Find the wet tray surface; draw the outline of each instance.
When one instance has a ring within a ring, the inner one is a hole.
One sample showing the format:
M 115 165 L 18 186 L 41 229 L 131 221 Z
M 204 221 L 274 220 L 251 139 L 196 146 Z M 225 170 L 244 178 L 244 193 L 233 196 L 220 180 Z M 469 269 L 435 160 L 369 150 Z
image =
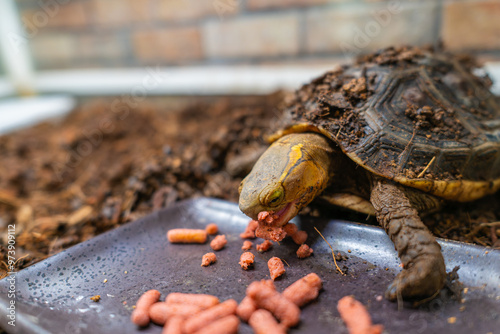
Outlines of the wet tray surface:
M 397 255 L 391 242 L 381 229 L 354 223 L 297 218 L 293 221 L 310 234 L 307 242 L 314 250 L 314 256 L 300 261 L 294 253 L 298 247 L 288 238 L 268 252 L 261 254 L 252 249 L 256 257 L 254 270 L 243 271 L 238 264 L 242 241 L 239 236 L 249 221 L 234 204 L 217 200 L 203 198 L 183 202 L 80 244 L 15 274 L 16 294 L 16 327 L 9 326 L 4 313 L 9 302 L 8 295 L 9 283 L 5 278 L 0 283 L 0 306 L 3 310 L 0 325 L 10 333 L 161 333 L 161 327 L 154 325 L 139 330 L 129 320 L 132 306 L 143 292 L 153 288 L 162 291 L 162 297 L 171 292 L 205 293 L 214 294 L 222 300 L 232 298 L 241 301 L 250 282 L 269 277 L 266 260 L 276 255 L 288 263 L 286 275 L 275 283 L 279 291 L 309 272 L 315 272 L 324 280 L 324 288 L 317 301 L 303 308 L 300 325 L 289 333 L 348 333 L 336 309 L 337 300 L 346 295 L 353 295 L 366 305 L 375 323 L 384 324 L 387 333 L 498 333 L 500 326 L 500 251 L 448 241 L 440 240 L 448 271 L 459 264 L 460 281 L 468 288 L 460 302 L 443 293 L 430 303 L 413 308 L 408 304 L 398 312 L 398 305 L 378 298 L 400 269 Z M 221 233 L 226 234 L 228 242 L 224 250 L 217 252 L 218 263 L 206 268 L 200 266 L 202 255 L 211 250 L 209 245 L 187 245 L 169 244 L 166 239 L 167 230 L 180 227 L 201 228 L 212 222 L 218 224 Z M 338 264 L 348 273 L 344 277 L 335 271 L 330 249 L 314 230 L 313 225 L 322 231 L 335 250 L 348 257 Z M 239 333 L 252 333 L 251 328 L 242 323 Z M 96 294 L 102 299 L 96 303 L 89 299 Z

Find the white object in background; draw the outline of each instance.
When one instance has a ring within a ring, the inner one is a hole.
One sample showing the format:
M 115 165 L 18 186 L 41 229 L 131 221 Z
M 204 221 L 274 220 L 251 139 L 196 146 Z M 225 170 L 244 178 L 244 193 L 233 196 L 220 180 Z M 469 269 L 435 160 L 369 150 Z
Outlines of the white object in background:
M 53 92 L 59 92 L 83 96 L 116 95 L 141 96 L 170 95 L 254 95 L 267 94 L 279 89 L 296 89 L 328 70 L 335 68 L 337 64 L 333 63 L 331 65 L 311 66 L 197 66 L 175 67 L 152 67 L 121 69 L 95 69 L 52 71 L 41 71 L 37 73 L 36 88 L 40 93 Z
M 27 97 L 23 98 L 7 98 L 0 101 L 0 135 L 22 128 L 39 123 L 39 122 L 64 115 L 74 108 L 76 104 L 75 99 L 69 96 L 60 96 Z
M 489 62 L 491 63 L 486 63 L 484 67 L 486 71 L 490 77 L 493 81 L 493 85 L 491 88 L 492 93 L 498 96 L 500 96 L 500 62 Z
M 0 77 L 0 98 L 4 97 L 5 96 L 11 96 L 16 94 L 15 90 L 12 84 L 8 79 L 4 77 Z
M 14 88 L 18 94 L 24 96 L 35 94 L 34 81 L 34 68 L 28 44 L 29 40 L 21 25 L 20 16 L 14 0 L 0 0 L 0 57 L 3 61 L 4 67 L 8 77 Z
M 35 80 L 35 89 L 40 93 L 60 93 L 78 96 L 135 96 L 139 97 L 165 95 L 254 95 L 267 94 L 279 89 L 294 90 L 327 71 L 335 68 L 339 64 L 334 62 L 330 64 L 299 66 L 238 66 L 154 67 L 119 69 L 95 69 L 75 70 L 43 71 L 37 72 Z M 485 64 L 485 69 L 495 83 L 491 91 L 500 96 L 500 62 L 490 62 Z M 0 97 L 13 90 L 8 83 L 0 77 Z

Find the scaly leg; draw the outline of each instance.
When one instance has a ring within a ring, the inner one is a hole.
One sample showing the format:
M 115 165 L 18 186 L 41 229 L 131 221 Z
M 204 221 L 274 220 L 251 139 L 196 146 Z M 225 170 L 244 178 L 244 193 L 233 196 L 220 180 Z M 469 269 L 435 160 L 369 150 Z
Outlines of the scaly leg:
M 403 188 L 387 180 L 379 179 L 374 181 L 370 199 L 376 211 L 377 219 L 393 242 L 403 265 L 403 270 L 399 273 L 394 281 L 388 288 L 385 295 L 390 300 L 395 300 L 399 295 L 404 298 L 425 298 L 433 295 L 443 287 L 445 282 L 446 269 L 440 247 L 433 236 L 421 220 L 416 209 L 412 205 Z

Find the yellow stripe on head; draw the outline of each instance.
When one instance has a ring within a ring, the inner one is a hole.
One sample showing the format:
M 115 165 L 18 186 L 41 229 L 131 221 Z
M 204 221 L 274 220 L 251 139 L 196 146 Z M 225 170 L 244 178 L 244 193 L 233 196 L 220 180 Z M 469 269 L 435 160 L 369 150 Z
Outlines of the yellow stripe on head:
M 289 161 L 279 180 L 281 182 L 283 182 L 289 174 L 291 169 L 296 166 L 299 161 L 303 158 L 303 152 L 302 150 L 304 145 L 302 144 L 296 144 L 291 147 L 288 155 L 289 157 Z

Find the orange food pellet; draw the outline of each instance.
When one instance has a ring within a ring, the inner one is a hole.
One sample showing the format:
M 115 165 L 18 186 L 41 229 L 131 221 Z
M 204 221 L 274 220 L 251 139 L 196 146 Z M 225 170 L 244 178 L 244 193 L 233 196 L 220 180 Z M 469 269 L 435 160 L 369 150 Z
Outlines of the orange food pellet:
M 271 249 L 273 244 L 272 243 L 272 242 L 268 240 L 264 240 L 264 242 L 256 246 L 257 251 L 261 252 L 265 252 Z
M 185 318 L 189 317 L 202 311 L 202 308 L 196 305 L 188 304 L 176 304 L 163 302 L 159 302 L 152 305 L 149 310 L 149 315 L 152 321 L 156 324 L 160 325 L 164 325 L 169 318 L 177 316 L 178 317 Z
M 200 229 L 172 229 L 167 232 L 167 236 L 168 240 L 172 243 L 205 243 L 207 239 L 207 231 Z
M 253 265 L 255 256 L 250 252 L 244 252 L 240 257 L 239 265 L 245 270 L 248 270 L 250 266 L 252 266 Z
M 314 250 L 307 245 L 306 244 L 302 244 L 299 248 L 296 253 L 298 258 L 302 259 L 311 256 Z
M 247 323 L 253 313 L 257 310 L 257 306 L 255 302 L 251 297 L 245 296 L 245 297 L 238 306 L 236 310 L 237 315 L 244 321 Z
M 209 235 L 213 235 L 218 233 L 218 226 L 216 224 L 212 223 L 206 226 L 205 230 Z
M 286 327 L 280 325 L 269 311 L 263 309 L 259 309 L 252 314 L 248 322 L 254 331 L 255 334 L 270 334 L 268 333 L 277 334 L 287 334 Z
M 252 248 L 253 244 L 251 241 L 247 240 L 246 239 L 243 243 L 243 245 L 241 249 L 244 250 L 250 250 Z
M 272 257 L 268 262 L 268 266 L 270 273 L 271 278 L 274 280 L 279 277 L 283 275 L 285 272 L 285 270 L 283 262 L 277 257 Z
M 283 229 L 282 227 L 268 226 L 263 226 L 259 224 L 255 232 L 255 236 L 256 236 L 263 239 L 276 241 L 280 241 L 284 239 L 286 235 L 286 233 Z
M 272 218 L 272 214 L 271 217 L 270 214 L 270 213 L 266 211 L 263 211 L 258 213 L 258 221 L 263 221 L 267 218 L 270 216 L 271 218 Z
M 211 248 L 215 251 L 221 250 L 227 243 L 226 236 L 224 235 L 218 235 L 212 240 L 210 244 Z
M 184 318 L 179 316 L 175 316 L 170 318 L 166 321 L 166 322 L 162 331 L 162 334 L 183 334 L 182 329 L 182 325 L 184 322 Z
M 269 280 L 261 280 L 260 283 L 261 285 L 267 287 L 265 288 L 269 288 L 273 290 L 276 290 L 276 288 L 273 280 L 271 279 L 267 279 Z
M 217 258 L 215 254 L 213 253 L 206 253 L 204 256 L 203 254 L 201 266 L 208 266 L 216 262 L 217 260 Z
M 183 331 L 186 333 L 193 333 L 201 329 L 211 323 L 217 320 L 236 313 L 236 309 L 238 305 L 234 299 L 229 299 L 217 305 L 207 309 L 199 313 L 196 317 L 192 317 L 187 319 L 183 327 Z
M 259 225 L 257 220 L 251 220 L 248 224 L 245 231 L 239 235 L 243 239 L 254 239 L 255 237 L 255 231 Z
M 199 294 L 181 293 L 175 292 L 177 293 L 170 293 L 166 298 L 165 302 L 168 304 L 186 304 L 195 305 L 203 309 L 206 309 L 219 304 L 220 303 L 219 299 L 215 296 L 206 294 Z
M 311 273 L 298 280 L 289 286 L 283 291 L 282 295 L 295 304 L 300 307 L 301 307 L 313 300 L 316 299 L 322 287 L 322 282 L 319 276 L 315 273 Z
M 288 234 L 286 235 L 293 236 L 296 232 L 297 234 L 298 228 L 295 224 L 291 223 L 288 223 L 283 226 L 284 231 Z
M 253 312 L 257 310 L 257 304 L 252 298 L 247 295 L 241 302 L 238 306 L 236 310 L 237 315 L 243 320 L 247 323 Z M 267 289 L 276 290 L 273 280 L 262 280 L 254 284 L 259 285 Z
M 266 285 L 266 283 L 261 281 L 262 282 L 254 282 L 249 285 L 247 289 L 247 295 L 253 299 L 258 307 L 270 311 L 275 317 L 279 319 L 282 325 L 286 327 L 292 327 L 298 324 L 300 320 L 300 310 L 297 305 L 296 305 L 281 294 Z
M 217 320 L 209 324 L 195 333 L 198 334 L 234 334 L 238 332 L 240 321 L 236 315 L 230 315 L 223 318 Z
M 369 314 L 364 305 L 355 299 L 351 296 L 346 296 L 339 300 L 337 308 L 348 329 L 350 334 L 378 334 L 382 333 L 383 329 L 383 325 L 373 325 Z
M 159 300 L 161 293 L 157 290 L 149 290 L 142 295 L 138 300 L 135 308 L 131 315 L 131 321 L 135 324 L 139 326 L 147 326 L 150 321 L 149 311 L 152 306 Z
M 293 235 L 291 236 L 293 240 L 296 244 L 301 245 L 305 243 L 308 237 L 307 232 L 303 231 L 298 231 Z

